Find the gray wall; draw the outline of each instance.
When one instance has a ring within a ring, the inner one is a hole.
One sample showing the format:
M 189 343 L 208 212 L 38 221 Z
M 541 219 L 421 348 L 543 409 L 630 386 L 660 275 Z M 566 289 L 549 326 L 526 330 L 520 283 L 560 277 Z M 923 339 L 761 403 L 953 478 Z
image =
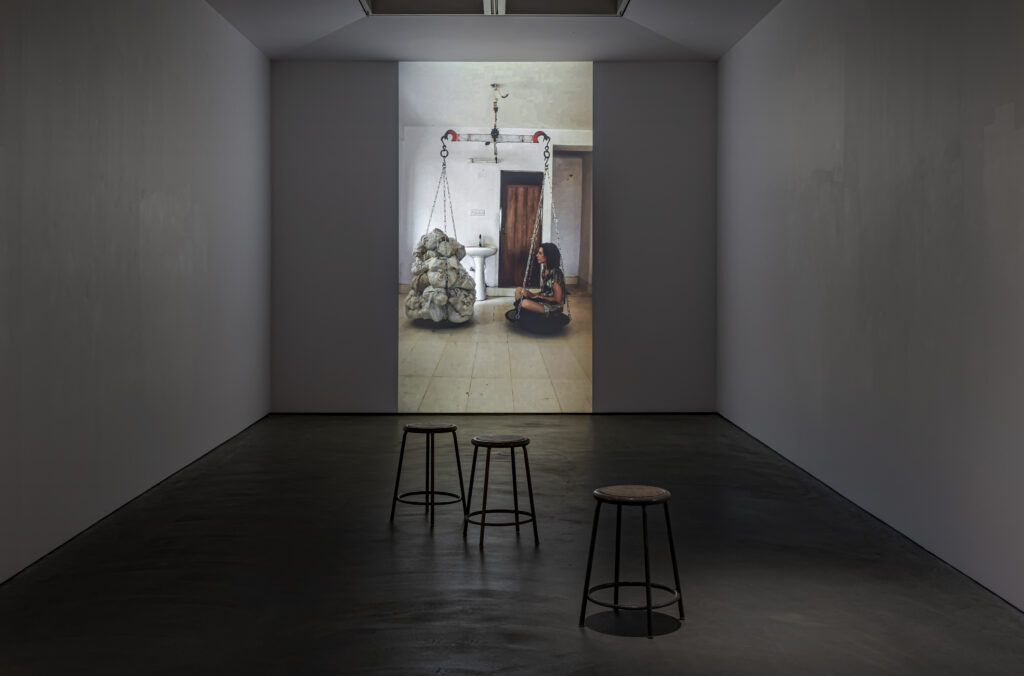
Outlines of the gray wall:
M 0 410 L 0 580 L 7 577 L 265 414 L 269 407 L 269 68 L 266 59 L 201 0 L 55 2 L 26 0 L 0 4 Z
M 398 204 L 397 64 L 368 62 L 290 62 L 273 64 L 273 411 L 393 412 L 397 405 L 397 315 L 392 282 L 397 278 Z M 593 262 L 598 289 L 594 297 L 595 411 L 709 411 L 715 409 L 715 231 L 717 71 L 714 63 L 595 63 L 595 114 Z M 657 145 L 622 129 L 644 134 L 659 129 Z
M 1024 5 L 1016 0 L 976 2 L 941 0 L 786 0 L 727 55 L 722 64 L 719 283 L 720 346 L 719 403 L 723 414 L 860 505 L 1020 607 L 1024 607 L 1024 513 L 1020 494 L 1024 469 L 1024 265 Z
M 592 244 L 593 232 L 593 161 L 592 152 L 582 153 L 583 167 L 582 175 L 583 185 L 580 249 L 580 266 L 579 277 L 582 283 L 587 289 L 591 288 L 593 280 L 592 268 L 593 250 Z
M 715 411 L 716 313 L 716 224 L 717 72 L 715 63 L 693 62 L 629 63 L 594 63 L 593 243 L 594 311 L 594 411 L 599 412 L 659 411 Z
M 14 132 L 21 126 L 22 110 L 11 102 L 21 89 L 20 45 L 16 8 L 12 3 L 0 3 L 0 582 L 29 561 L 28 555 L 20 553 L 22 534 L 19 527 L 20 479 L 17 420 L 18 416 L 16 409 L 18 398 L 14 327 L 16 317 L 14 284 L 18 276 L 16 250 L 18 246 L 21 217 L 21 165 L 23 156 L 21 135 Z
M 276 62 L 273 66 L 273 235 L 272 300 L 273 308 L 272 407 L 278 412 L 394 412 L 397 405 L 397 310 L 393 285 L 398 277 L 398 65 L 392 62 Z

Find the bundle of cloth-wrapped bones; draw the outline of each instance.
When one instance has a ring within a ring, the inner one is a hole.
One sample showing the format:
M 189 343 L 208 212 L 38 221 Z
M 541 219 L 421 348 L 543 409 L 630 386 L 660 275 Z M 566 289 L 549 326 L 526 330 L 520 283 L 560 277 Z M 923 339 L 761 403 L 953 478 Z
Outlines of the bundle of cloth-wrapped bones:
M 475 304 L 475 281 L 459 262 L 466 254 L 464 246 L 441 230 L 436 228 L 422 237 L 414 250 L 411 287 L 405 302 L 406 316 L 411 319 L 427 319 L 437 322 L 448 321 L 454 323 L 463 323 L 472 318 Z

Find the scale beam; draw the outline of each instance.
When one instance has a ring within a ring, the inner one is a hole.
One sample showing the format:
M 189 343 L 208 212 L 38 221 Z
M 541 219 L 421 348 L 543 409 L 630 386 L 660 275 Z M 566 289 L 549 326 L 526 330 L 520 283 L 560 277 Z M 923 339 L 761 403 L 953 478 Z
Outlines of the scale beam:
M 550 138 L 545 132 L 539 131 L 531 135 L 491 134 L 480 133 L 472 134 L 460 134 L 453 130 L 449 129 L 441 138 L 455 142 L 476 142 L 488 144 L 491 143 L 539 143 L 541 139 L 546 139 Z

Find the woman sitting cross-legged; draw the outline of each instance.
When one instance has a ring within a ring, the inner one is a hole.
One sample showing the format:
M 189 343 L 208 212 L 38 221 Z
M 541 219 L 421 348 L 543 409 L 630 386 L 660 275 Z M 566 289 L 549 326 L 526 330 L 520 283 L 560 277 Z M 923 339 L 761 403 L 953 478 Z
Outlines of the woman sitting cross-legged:
M 536 254 L 536 262 L 542 266 L 542 273 L 540 293 L 532 292 L 521 287 L 516 287 L 516 304 L 523 310 L 546 315 L 561 312 L 563 308 L 565 295 L 565 278 L 561 266 L 561 255 L 556 245 L 552 243 L 542 243 Z

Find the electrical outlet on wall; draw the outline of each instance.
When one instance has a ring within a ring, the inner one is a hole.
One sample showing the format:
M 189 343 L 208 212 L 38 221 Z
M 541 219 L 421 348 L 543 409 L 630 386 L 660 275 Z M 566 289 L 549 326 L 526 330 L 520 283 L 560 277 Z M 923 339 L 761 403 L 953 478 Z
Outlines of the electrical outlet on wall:
M 470 210 L 470 217 L 482 217 L 486 215 L 485 209 L 474 209 L 476 208 Z

